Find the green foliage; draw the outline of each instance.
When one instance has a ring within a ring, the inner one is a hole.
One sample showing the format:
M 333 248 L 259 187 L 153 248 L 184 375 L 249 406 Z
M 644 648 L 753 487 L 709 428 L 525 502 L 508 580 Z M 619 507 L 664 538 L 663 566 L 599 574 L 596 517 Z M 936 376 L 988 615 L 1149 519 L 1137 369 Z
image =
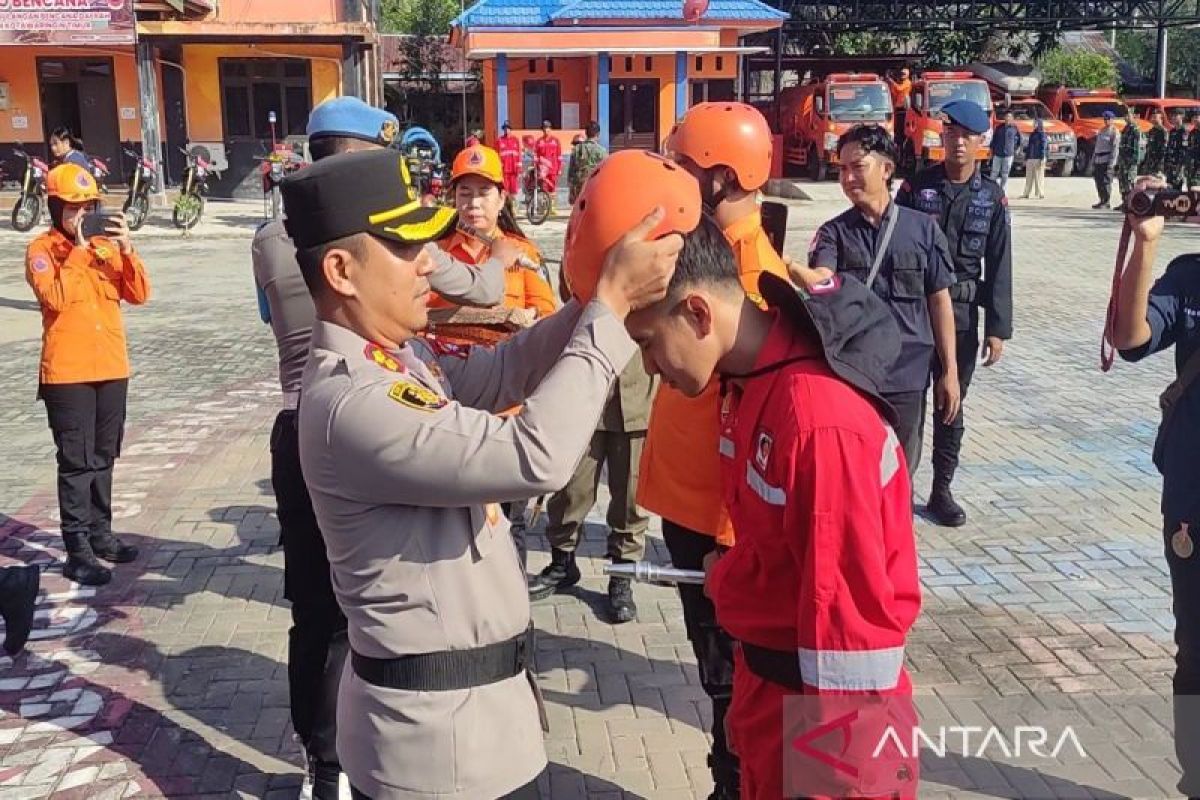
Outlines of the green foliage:
M 401 33 L 422 36 L 445 35 L 449 33 L 451 21 L 461 12 L 458 0 L 382 0 L 380 28 L 383 33 Z M 473 2 L 467 2 L 466 7 L 472 6 Z
M 1194 90 L 1200 85 L 1200 30 L 1173 27 L 1169 32 L 1168 45 L 1168 83 Z M 1154 31 L 1122 31 L 1117 33 L 1116 50 L 1138 73 L 1149 78 L 1156 74 L 1156 35 Z
M 1046 53 L 1038 62 L 1044 83 L 1060 83 L 1068 86 L 1089 89 L 1116 88 L 1118 79 L 1118 72 L 1112 59 L 1107 55 L 1081 51 L 1070 51 L 1059 48 L 1055 48 Z

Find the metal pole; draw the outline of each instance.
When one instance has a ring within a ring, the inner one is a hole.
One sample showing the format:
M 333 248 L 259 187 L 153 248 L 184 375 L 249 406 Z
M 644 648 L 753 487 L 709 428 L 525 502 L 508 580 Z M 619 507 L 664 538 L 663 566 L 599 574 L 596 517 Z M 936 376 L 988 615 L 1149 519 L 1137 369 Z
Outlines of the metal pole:
M 1156 96 L 1161 97 L 1167 97 L 1168 72 L 1168 30 L 1164 21 L 1160 19 L 1157 32 L 1156 75 Z
M 777 31 L 776 44 L 776 54 L 773 85 L 774 99 L 775 128 L 777 131 L 781 129 L 781 108 L 780 101 L 782 66 L 784 43 L 784 33 L 782 24 Z
M 142 145 L 144 157 L 151 159 L 160 166 L 158 185 L 152 193 L 152 205 L 159 208 L 166 207 L 166 197 L 164 189 L 165 177 L 165 161 L 159 124 L 160 119 L 159 104 L 159 87 L 154 45 L 148 41 L 143 40 L 136 43 L 136 58 L 138 73 L 140 101 Z

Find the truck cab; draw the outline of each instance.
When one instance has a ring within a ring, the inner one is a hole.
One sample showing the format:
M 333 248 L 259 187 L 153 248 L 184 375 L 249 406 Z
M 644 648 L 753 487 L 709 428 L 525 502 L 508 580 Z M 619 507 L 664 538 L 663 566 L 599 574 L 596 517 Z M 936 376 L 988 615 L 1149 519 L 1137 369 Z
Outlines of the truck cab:
M 838 163 L 837 142 L 843 133 L 858 124 L 879 124 L 893 134 L 893 107 L 887 85 L 878 75 L 870 73 L 834 73 L 818 81 L 785 89 L 780 96 L 781 109 L 779 133 L 783 135 L 785 164 L 807 170 L 809 177 L 817 181 L 826 179 L 830 166 Z
M 954 100 L 968 100 L 977 103 L 988 113 L 990 126 L 978 155 L 978 161 L 987 161 L 990 157 L 991 132 L 995 125 L 995 115 L 990 91 L 987 83 L 968 72 L 926 72 L 914 83 L 910 97 L 910 106 L 905 114 L 901 155 L 902 164 L 917 172 L 932 163 L 944 160 L 945 152 L 943 140 L 944 120 L 941 114 L 942 107 Z
M 1092 161 L 1097 133 L 1104 127 L 1103 113 L 1110 110 L 1115 116 L 1115 126 L 1119 131 L 1124 129 L 1127 106 L 1120 99 L 1115 91 L 1106 89 L 1076 89 L 1051 85 L 1040 90 L 1038 96 L 1056 117 L 1071 127 L 1077 138 L 1077 146 L 1074 170 L 1075 174 L 1092 174 Z M 1138 125 L 1146 132 L 1151 126 L 1149 122 L 1138 120 Z
M 1014 166 L 1022 166 L 1026 158 L 1026 147 L 1037 120 L 1041 119 L 1046 137 L 1046 151 L 1047 171 L 1053 175 L 1068 176 L 1073 172 L 1077 148 L 1077 138 L 1070 126 L 1055 117 L 1044 103 L 1031 96 L 1009 97 L 996 97 L 996 115 L 998 120 L 1002 120 L 1006 112 L 1012 111 L 1015 125 L 1021 135 L 1021 147 L 1014 160 Z
M 1200 101 L 1182 98 L 1138 98 L 1126 100 L 1127 105 L 1132 108 L 1139 119 L 1149 122 L 1152 114 L 1156 111 L 1161 111 L 1163 115 L 1164 126 L 1169 130 L 1173 128 L 1171 116 L 1177 109 L 1182 109 L 1185 115 L 1185 124 L 1192 121 L 1200 112 Z

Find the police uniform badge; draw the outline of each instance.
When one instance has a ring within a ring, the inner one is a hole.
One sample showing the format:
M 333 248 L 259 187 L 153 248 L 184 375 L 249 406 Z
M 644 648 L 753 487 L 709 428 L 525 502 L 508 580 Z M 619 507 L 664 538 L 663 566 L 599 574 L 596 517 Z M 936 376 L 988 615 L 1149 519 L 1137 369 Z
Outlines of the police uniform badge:
M 394 401 L 410 408 L 421 411 L 433 411 L 441 408 L 448 404 L 446 400 L 428 388 L 409 381 L 395 381 L 388 391 L 388 397 Z
M 364 355 L 379 366 L 389 371 L 399 373 L 407 372 L 407 368 L 380 346 L 369 342 L 364 348 Z
M 1170 537 L 1171 548 L 1174 554 L 1181 559 L 1187 559 L 1192 556 L 1195 547 L 1193 539 L 1189 531 L 1189 524 L 1186 522 L 1180 522 L 1180 528 Z
M 379 140 L 386 145 L 390 144 L 394 141 L 397 131 L 397 126 L 395 122 L 389 119 L 384 121 L 381 126 L 378 136 Z

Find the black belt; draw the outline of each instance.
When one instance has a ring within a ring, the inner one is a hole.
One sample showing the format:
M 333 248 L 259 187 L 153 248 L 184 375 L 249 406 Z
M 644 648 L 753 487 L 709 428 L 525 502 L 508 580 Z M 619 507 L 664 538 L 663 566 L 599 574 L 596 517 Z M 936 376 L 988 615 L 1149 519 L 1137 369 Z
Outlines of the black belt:
M 973 279 L 959 281 L 949 287 L 949 295 L 952 302 L 974 303 L 978 295 L 978 282 Z
M 413 691 L 454 691 L 494 683 L 519 675 L 525 670 L 530 661 L 533 648 L 533 630 L 531 626 L 523 633 L 508 640 L 476 648 L 415 654 L 386 659 L 371 658 L 352 651 L 351 662 L 355 674 L 368 683 L 385 688 Z
M 780 651 L 742 642 L 740 644 L 744 661 L 748 669 L 760 678 L 797 691 L 802 691 L 804 687 L 799 662 L 799 655 L 797 651 Z

